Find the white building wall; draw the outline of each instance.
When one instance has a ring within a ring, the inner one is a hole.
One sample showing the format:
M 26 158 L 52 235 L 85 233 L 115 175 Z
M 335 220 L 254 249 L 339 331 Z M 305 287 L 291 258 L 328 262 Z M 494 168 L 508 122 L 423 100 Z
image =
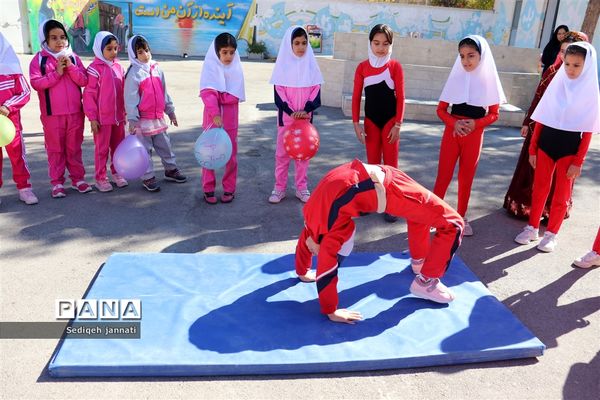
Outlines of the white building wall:
M 26 15 L 27 16 L 25 0 L 0 0 L 0 5 L 1 9 L 0 14 L 0 30 L 5 37 L 11 43 L 16 53 L 27 53 L 31 52 L 28 39 L 29 37 Z M 25 15 L 25 18 L 21 19 L 21 15 Z

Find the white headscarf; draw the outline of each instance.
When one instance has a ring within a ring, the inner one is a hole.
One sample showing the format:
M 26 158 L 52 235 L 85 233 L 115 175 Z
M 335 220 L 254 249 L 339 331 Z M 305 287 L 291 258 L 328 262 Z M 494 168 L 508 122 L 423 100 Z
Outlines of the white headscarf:
M 237 97 L 241 103 L 245 99 L 245 91 L 243 71 L 238 51 L 236 50 L 231 64 L 226 66 L 220 60 L 216 52 L 214 39 L 207 50 L 200 79 L 200 90 L 207 89 L 213 89 L 222 92 L 227 92 Z
M 479 46 L 481 53 L 481 59 L 479 64 L 472 72 L 467 72 L 462 65 L 460 55 L 460 53 L 457 57 L 444 88 L 438 100 L 453 104 L 458 104 L 467 103 L 474 106 L 486 107 L 491 105 L 506 103 L 506 99 L 498 74 L 491 50 L 486 40 L 482 37 L 478 35 L 469 35 L 466 37 L 475 41 Z
M 391 43 L 390 44 L 388 53 L 386 56 L 380 57 L 376 56 L 373 52 L 371 46 L 371 41 L 369 41 L 368 44 L 368 56 L 369 62 L 372 67 L 377 68 L 381 67 L 388 63 L 391 57 L 392 53 L 392 49 L 393 47 Z
M 22 72 L 19 60 L 11 45 L 0 31 L 0 75 L 5 75 L 22 74 Z
M 93 47 L 93 51 L 96 57 L 103 61 L 110 66 L 112 66 L 114 62 L 109 60 L 104 57 L 102 49 L 102 43 L 107 36 L 111 36 L 115 38 L 118 44 L 118 39 L 111 32 L 105 31 L 99 31 L 96 35 L 94 40 Z
M 532 115 L 532 119 L 545 125 L 557 129 L 576 132 L 585 132 L 600 133 L 600 96 L 598 88 L 597 63 L 597 57 L 595 49 L 589 42 L 577 42 L 569 45 L 567 49 L 572 46 L 579 46 L 585 48 L 587 52 L 583 69 L 579 77 L 575 79 L 571 79 L 567 76 L 564 62 L 557 72 L 545 92 Z
M 134 47 L 136 38 L 141 38 L 147 41 L 147 39 L 141 35 L 133 35 L 129 40 L 127 46 L 128 57 L 131 64 L 139 67 L 148 72 L 149 72 L 152 65 L 156 64 L 155 60 L 151 59 L 146 63 L 141 62 L 137 57 L 136 51 Z
M 56 20 L 51 19 L 43 22 L 40 26 L 38 30 L 38 37 L 40 45 L 42 48 L 56 59 L 63 56 L 70 57 L 73 53 L 70 44 L 59 52 L 53 52 L 48 46 L 45 36 L 44 29 L 47 23 L 52 21 L 61 23 Z M 67 34 L 63 24 L 63 28 L 65 35 Z M 67 36 L 67 42 L 68 40 L 68 34 Z
M 296 29 L 302 29 L 308 37 L 304 28 L 296 25 L 287 29 L 280 46 L 272 76 L 270 80 L 270 84 L 290 87 L 309 87 L 322 84 L 323 78 L 310 44 L 308 42 L 306 51 L 302 57 L 296 56 L 293 51 L 291 38 L 293 33 Z

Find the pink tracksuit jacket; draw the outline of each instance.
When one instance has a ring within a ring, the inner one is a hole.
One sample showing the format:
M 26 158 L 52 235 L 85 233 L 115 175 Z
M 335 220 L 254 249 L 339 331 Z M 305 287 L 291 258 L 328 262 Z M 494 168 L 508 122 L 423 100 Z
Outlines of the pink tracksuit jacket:
M 64 174 L 66 167 L 74 185 L 84 180 L 85 171 L 82 160 L 82 150 L 84 123 L 81 88 L 87 84 L 88 80 L 85 68 L 77 55 L 73 54 L 70 57 L 73 64 L 65 69 L 61 76 L 57 71 L 58 60 L 44 49 L 36 54 L 30 64 L 30 78 L 32 87 L 38 92 L 40 110 L 44 133 L 45 146 L 48 158 L 49 174 L 51 185 L 63 185 L 65 181 Z
M 88 76 L 88 83 L 84 91 L 83 100 L 83 106 L 85 114 L 90 121 L 97 121 L 101 125 L 119 125 L 125 122 L 124 87 L 124 69 L 116 60 L 111 66 L 96 57 L 93 62 L 89 65 L 87 70 Z
M 148 71 L 133 64 L 127 73 L 127 78 L 125 82 L 125 100 L 127 119 L 130 121 L 137 121 L 141 118 L 154 120 L 163 118 L 164 112 L 171 117 L 174 115 L 174 106 L 172 101 L 165 89 L 166 85 L 163 72 L 158 66 L 158 64 L 153 64 Z
M 30 91 L 29 86 L 25 78 L 22 74 L 15 74 L 13 75 L 0 75 L 0 105 L 8 108 L 11 113 L 7 116 L 14 124 L 16 129 L 16 133 L 15 137 L 11 143 L 0 149 L 0 187 L 2 187 L 2 167 L 3 149 L 7 152 L 11 162 L 13 171 L 13 177 L 18 189 L 22 189 L 32 187 L 29 181 L 30 174 L 25 157 L 25 149 L 22 134 L 22 127 L 20 119 L 20 109 L 30 101 Z

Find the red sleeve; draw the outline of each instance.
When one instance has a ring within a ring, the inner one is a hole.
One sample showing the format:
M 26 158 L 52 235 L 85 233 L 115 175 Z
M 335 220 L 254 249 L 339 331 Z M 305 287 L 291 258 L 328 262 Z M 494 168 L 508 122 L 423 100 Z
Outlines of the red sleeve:
M 215 116 L 221 115 L 219 101 L 219 94 L 217 90 L 211 89 L 204 89 L 200 92 L 200 96 L 204 104 L 204 114 L 208 116 L 208 118 L 212 121 Z
M 578 150 L 573 160 L 572 164 L 578 167 L 580 167 L 583 165 L 591 140 L 592 135 L 591 132 L 582 132 L 582 139 L 579 145 Z
M 395 87 L 396 97 L 396 112 L 395 123 L 399 124 L 402 123 L 403 119 L 405 104 L 405 98 L 404 83 L 403 70 L 401 65 L 398 61 L 395 64 L 394 74 L 393 78 Z
M 360 110 L 361 102 L 364 80 L 363 67 L 362 63 L 357 66 L 355 73 L 354 84 L 352 98 L 352 118 L 353 122 L 359 122 L 360 118 Z
M 90 121 L 98 121 L 98 104 L 99 82 L 99 75 L 97 71 L 91 66 L 89 66 L 87 72 L 88 81 L 83 93 L 83 106 L 84 112 L 87 117 Z
M 493 123 L 498 120 L 499 114 L 499 105 L 495 104 L 488 107 L 488 111 L 487 115 L 481 118 L 474 119 L 475 125 L 475 130 L 482 129 Z
M 83 87 L 87 86 L 88 79 L 86 71 L 79 57 L 74 54 L 75 64 L 70 66 L 66 70 L 70 77 L 78 86 Z
M 29 68 L 31 85 L 36 91 L 40 91 L 48 89 L 54 86 L 58 83 L 62 76 L 55 70 L 42 75 L 40 65 L 39 56 L 35 55 L 30 64 L 30 70 Z
M 537 154 L 539 137 L 542 129 L 542 124 L 536 121 L 535 125 L 529 148 L 529 155 L 535 155 Z
M 312 265 L 312 254 L 309 250 L 306 244 L 306 241 L 310 236 L 309 230 L 305 227 L 304 227 L 300 235 L 296 248 L 295 259 L 295 263 L 296 273 L 301 276 L 306 274 L 310 269 Z
M 553 77 L 556 72 L 556 67 L 553 65 L 548 68 L 543 74 L 537 87 L 534 97 L 526 115 L 523 121 L 522 126 L 530 125 L 531 121 L 531 117 L 540 100 L 548 86 Z
M 455 117 L 448 113 L 448 108 L 450 104 L 446 102 L 442 101 L 440 101 L 437 108 L 437 114 L 439 118 L 443 121 L 445 125 L 453 129 L 454 129 L 455 122 L 459 119 Z
M 28 84 L 25 78 L 22 74 L 13 75 L 13 77 L 15 82 L 14 86 L 14 90 L 15 94 L 10 98 L 5 101 L 3 105 L 8 108 L 10 113 L 13 113 L 19 110 L 30 101 L 30 89 Z
M 351 236 L 355 228 L 354 222 L 350 219 L 336 223 L 330 231 L 326 233 L 320 243 L 319 253 L 317 259 L 317 288 L 319 296 L 319 301 L 322 314 L 328 314 L 332 313 L 337 309 L 338 303 L 338 294 L 337 289 L 338 275 L 338 261 L 337 256 L 342 246 Z

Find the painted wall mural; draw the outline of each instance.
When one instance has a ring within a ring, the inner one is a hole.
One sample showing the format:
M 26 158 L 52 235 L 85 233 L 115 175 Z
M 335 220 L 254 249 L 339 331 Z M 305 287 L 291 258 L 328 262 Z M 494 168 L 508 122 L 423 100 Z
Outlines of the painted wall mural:
M 350 2 L 331 2 L 325 5 L 320 1 L 309 0 L 301 2 L 272 0 L 259 0 L 257 14 L 252 23 L 258 28 L 258 37 L 266 43 L 271 53 L 277 51 L 280 39 L 287 28 L 294 24 L 302 25 L 313 24 L 318 25 L 323 31 L 323 54 L 332 54 L 333 32 L 368 32 L 372 26 L 378 23 L 385 23 L 391 26 L 395 33 L 401 36 L 409 36 L 433 39 L 459 40 L 468 34 L 473 33 L 483 35 L 493 44 L 508 44 L 515 2 L 513 0 L 498 2 L 494 12 L 488 11 L 415 6 L 402 4 Z M 534 28 L 535 22 L 528 22 L 530 30 Z M 522 42 L 527 48 L 528 39 L 524 38 Z M 531 45 L 535 45 L 535 41 L 530 41 Z

